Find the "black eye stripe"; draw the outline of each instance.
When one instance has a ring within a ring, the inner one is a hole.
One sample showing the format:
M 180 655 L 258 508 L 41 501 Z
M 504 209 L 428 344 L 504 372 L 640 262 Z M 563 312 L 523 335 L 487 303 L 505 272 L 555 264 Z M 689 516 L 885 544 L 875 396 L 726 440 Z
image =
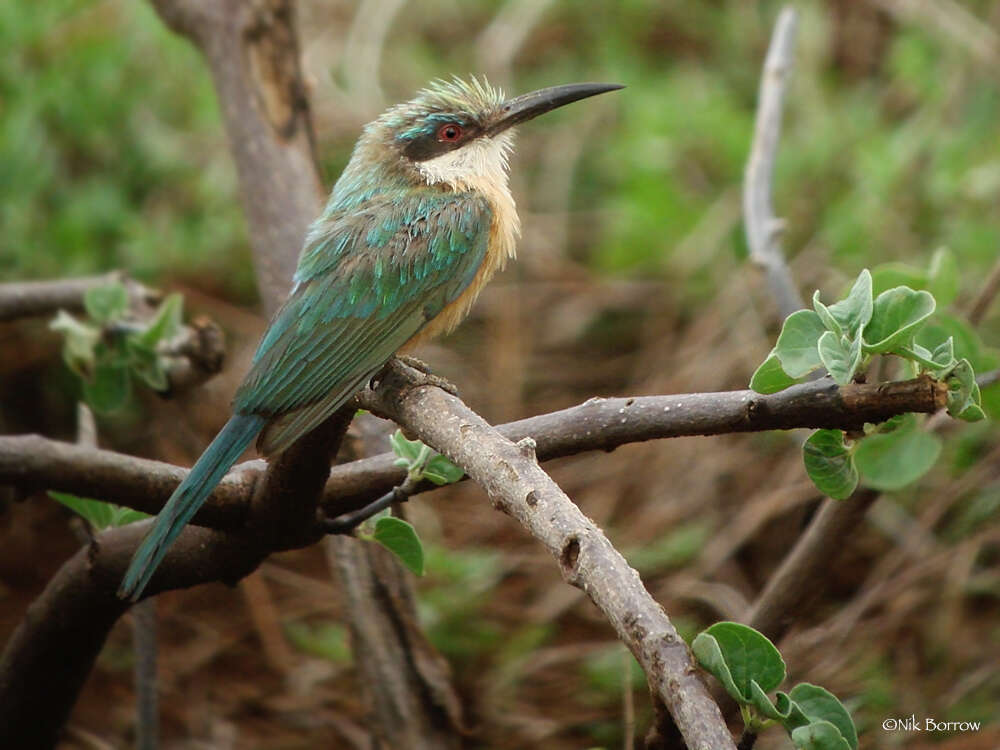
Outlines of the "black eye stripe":
M 403 155 L 413 161 L 425 161 L 461 147 L 482 134 L 482 128 L 476 124 L 462 125 L 458 123 L 446 123 L 431 133 L 421 135 L 406 142 L 402 150 Z M 450 125 L 454 125 L 462 131 L 459 137 L 453 140 L 441 140 L 439 136 L 442 129 Z

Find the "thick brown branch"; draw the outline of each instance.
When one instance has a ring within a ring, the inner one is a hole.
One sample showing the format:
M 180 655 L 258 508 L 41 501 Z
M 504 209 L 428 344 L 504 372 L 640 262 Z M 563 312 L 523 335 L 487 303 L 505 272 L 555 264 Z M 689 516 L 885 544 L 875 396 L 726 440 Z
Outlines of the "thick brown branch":
M 647 591 L 638 576 L 600 530 L 543 471 L 536 460 L 534 441 L 528 438 L 513 444 L 455 397 L 437 388 L 419 387 L 420 374 L 398 363 L 376 391 L 366 391 L 362 398 L 370 409 L 399 423 L 462 467 L 487 493 L 496 508 L 516 519 L 554 555 L 567 582 L 584 590 L 602 612 L 645 669 L 651 690 L 664 701 L 689 747 L 735 748 L 719 710 L 698 676 L 690 652 L 664 612 Z
M 314 152 L 314 140 L 305 85 L 299 63 L 299 55 L 292 0 L 262 0 L 251 3 L 240 0 L 152 0 L 157 11 L 168 26 L 191 39 L 201 51 L 211 69 L 229 142 L 237 169 L 261 297 L 268 315 L 276 309 L 288 292 L 307 225 L 321 212 L 323 191 Z
M 187 473 L 186 469 L 155 460 L 138 458 L 110 451 L 83 447 L 34 435 L 0 437 L 0 483 L 30 490 L 56 490 L 108 501 L 151 513 L 157 513 Z M 262 463 L 251 472 L 232 471 L 220 484 L 196 517 L 197 523 L 218 528 L 229 528 L 238 525 L 245 517 L 253 483 L 264 467 Z

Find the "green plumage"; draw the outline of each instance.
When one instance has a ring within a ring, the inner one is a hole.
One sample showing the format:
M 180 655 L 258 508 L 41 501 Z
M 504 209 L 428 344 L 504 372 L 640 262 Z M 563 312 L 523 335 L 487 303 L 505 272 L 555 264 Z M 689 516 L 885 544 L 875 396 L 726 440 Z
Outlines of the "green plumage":
M 363 210 L 333 214 L 317 222 L 303 251 L 293 293 L 275 316 L 254 357 L 252 369 L 237 392 L 233 405 L 237 413 L 262 415 L 273 419 L 261 436 L 259 446 L 266 455 L 281 451 L 339 407 L 379 370 L 389 358 L 470 284 L 486 254 L 491 214 L 486 199 L 470 193 L 452 193 L 429 187 L 371 199 Z

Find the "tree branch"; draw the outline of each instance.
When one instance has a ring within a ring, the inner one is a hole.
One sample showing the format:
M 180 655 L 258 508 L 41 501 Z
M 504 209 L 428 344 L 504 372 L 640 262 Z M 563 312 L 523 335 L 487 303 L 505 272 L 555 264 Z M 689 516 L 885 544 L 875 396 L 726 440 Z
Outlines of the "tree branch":
M 543 461 L 593 450 L 609 451 L 628 443 L 673 437 L 802 428 L 859 429 L 865 422 L 877 423 L 901 413 L 932 413 L 945 406 L 946 386 L 925 377 L 907 381 L 836 386 L 829 378 L 795 386 L 768 396 L 748 390 L 714 393 L 591 399 L 575 407 L 505 424 L 496 429 L 514 442 L 528 436 L 536 441 L 538 458 Z M 57 490 L 100 499 L 156 514 L 188 471 L 169 464 L 103 450 L 88 449 L 34 435 L 28 436 L 0 436 L 0 483 L 30 490 Z M 329 515 L 337 515 L 361 508 L 403 482 L 406 471 L 394 464 L 395 455 L 388 453 L 332 467 L 321 502 Z M 222 481 L 193 520 L 195 524 L 226 530 L 244 522 L 253 484 L 266 465 L 260 460 L 240 464 Z M 417 491 L 433 489 L 436 485 L 424 481 Z
M 73 312 L 83 310 L 84 294 L 91 289 L 117 282 L 126 286 L 131 302 L 151 305 L 157 301 L 159 294 L 118 271 L 114 271 L 100 275 L 76 278 L 38 281 L 24 281 L 0 283 L 0 323 L 28 317 L 48 316 L 61 309 Z
M 121 283 L 128 292 L 131 316 L 139 320 L 149 320 L 155 312 L 155 307 L 162 295 L 119 271 L 87 277 L 27 282 L 0 283 L 0 323 L 31 317 L 49 316 L 60 310 L 78 312 L 84 310 L 84 295 L 91 289 L 113 283 Z M 206 317 L 198 317 L 183 327 L 181 333 L 168 342 L 162 352 L 167 358 L 168 395 L 199 385 L 222 369 L 225 352 L 225 344 L 222 332 L 218 325 Z
M 398 361 L 375 391 L 365 391 L 361 398 L 368 408 L 399 423 L 462 467 L 470 477 L 486 490 L 494 507 L 518 521 L 555 556 L 565 580 L 586 592 L 645 669 L 651 691 L 664 701 L 689 747 L 735 748 L 718 708 L 699 677 L 687 647 L 658 603 L 649 595 L 638 576 L 600 530 L 577 507 L 536 463 L 535 442 L 528 437 L 516 444 L 508 440 L 455 397 L 437 388 L 420 387 L 420 374 Z
M 308 99 L 300 65 L 293 0 L 261 0 L 251 3 L 235 0 L 151 0 L 165 24 L 191 40 L 201 51 L 212 73 L 228 139 L 237 170 L 261 298 L 267 315 L 272 314 L 286 297 L 307 227 L 321 211 L 323 190 L 315 156 L 315 146 Z
M 105 531 L 65 563 L 30 608 L 0 656 L 0 747 L 51 747 L 112 625 L 129 607 L 115 594 L 133 553 L 152 522 L 143 522 Z M 244 525 L 236 531 L 218 531 L 190 525 L 182 532 L 143 593 L 143 599 L 170 589 L 185 588 L 213 581 L 235 582 L 253 571 L 267 556 L 277 551 L 308 546 L 324 536 L 315 518 L 316 500 L 322 490 L 332 453 L 337 450 L 355 410 L 344 409 L 273 461 L 256 486 Z
M 773 171 L 780 137 L 783 102 L 789 74 L 792 68 L 797 15 L 793 7 L 787 6 L 782 9 L 775 25 L 767 55 L 761 80 L 753 141 L 744 179 L 744 214 L 747 240 L 751 259 L 755 264 L 764 269 L 782 319 L 804 307 L 804 302 L 793 280 L 782 251 L 780 240 L 783 222 L 774 215 L 771 196 Z

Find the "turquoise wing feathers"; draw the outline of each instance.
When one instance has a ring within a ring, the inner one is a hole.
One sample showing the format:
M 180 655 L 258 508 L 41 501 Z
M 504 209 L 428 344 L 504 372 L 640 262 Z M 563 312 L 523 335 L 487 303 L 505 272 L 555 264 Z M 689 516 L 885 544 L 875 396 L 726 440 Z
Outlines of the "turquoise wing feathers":
M 492 214 L 488 200 L 471 193 L 449 193 L 430 189 L 396 198 L 389 196 L 372 199 L 364 207 L 317 221 L 311 230 L 299 264 L 294 291 L 276 315 L 255 354 L 253 366 L 233 400 L 236 413 L 254 413 L 272 418 L 258 444 L 264 454 L 278 453 L 342 405 L 408 341 L 470 285 L 486 256 Z
M 132 559 L 118 594 L 125 599 L 137 600 L 173 542 L 255 436 L 265 454 L 281 452 L 341 406 L 376 373 L 391 356 L 470 285 L 487 255 L 492 214 L 488 201 L 470 193 L 443 193 L 430 188 L 415 194 L 372 198 L 365 206 L 320 218 L 310 230 L 297 272 L 293 292 L 276 315 L 257 350 L 251 370 L 235 396 L 233 416 L 172 495 Z

